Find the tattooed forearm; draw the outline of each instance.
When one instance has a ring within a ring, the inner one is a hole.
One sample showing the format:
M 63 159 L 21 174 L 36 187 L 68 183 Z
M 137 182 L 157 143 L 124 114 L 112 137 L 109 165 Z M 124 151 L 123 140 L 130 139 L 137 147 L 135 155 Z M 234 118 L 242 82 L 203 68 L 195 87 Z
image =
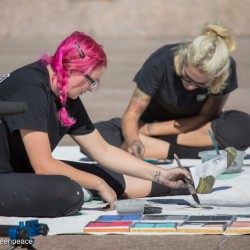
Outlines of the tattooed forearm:
M 209 121 L 217 117 L 221 111 L 225 104 L 228 98 L 228 95 L 225 95 L 221 96 L 210 96 L 207 100 L 202 109 L 200 113 L 207 121 Z
M 133 97 L 134 98 L 141 101 L 147 102 L 149 98 L 150 97 L 138 88 L 136 88 L 134 92 Z
M 159 180 L 161 173 L 160 171 L 156 171 L 154 176 L 153 181 L 158 182 L 159 182 Z
M 148 105 L 150 101 L 151 97 L 146 94 L 143 92 L 138 88 L 136 88 L 132 97 L 131 102 L 129 106 L 135 110 L 137 112 L 141 114 L 146 108 Z

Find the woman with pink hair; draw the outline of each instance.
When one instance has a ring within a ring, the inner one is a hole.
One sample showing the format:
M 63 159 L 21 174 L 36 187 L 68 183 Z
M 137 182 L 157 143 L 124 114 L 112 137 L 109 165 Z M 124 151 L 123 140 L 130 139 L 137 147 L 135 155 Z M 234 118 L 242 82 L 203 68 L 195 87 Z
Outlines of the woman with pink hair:
M 143 161 L 122 150 L 107 143 L 95 128 L 89 117 L 79 96 L 88 91 L 92 92 L 98 88 L 103 73 L 107 65 L 107 59 L 101 45 L 82 32 L 75 32 L 61 42 L 53 56 L 44 55 L 37 61 L 16 70 L 0 79 L 0 101 L 13 102 L 25 102 L 28 108 L 26 113 L 2 117 L 0 127 L 0 216 L 22 216 L 53 217 L 69 215 L 81 209 L 84 200 L 82 187 L 88 189 L 95 195 L 99 195 L 113 210 L 115 201 L 118 197 L 127 198 L 141 197 L 157 195 L 189 194 L 183 179 L 185 178 L 192 179 L 190 172 L 184 169 L 178 168 L 166 170 Z M 86 164 L 79 162 L 60 161 L 52 157 L 52 152 L 65 134 L 69 134 L 85 153 L 100 164 Z M 160 186 L 160 192 L 156 193 L 152 192 L 154 184 Z

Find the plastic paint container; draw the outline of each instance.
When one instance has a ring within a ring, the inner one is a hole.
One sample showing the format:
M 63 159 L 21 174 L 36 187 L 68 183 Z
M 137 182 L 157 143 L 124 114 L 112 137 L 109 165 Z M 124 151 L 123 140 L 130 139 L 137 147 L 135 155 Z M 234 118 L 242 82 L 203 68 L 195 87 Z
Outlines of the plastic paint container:
M 140 214 L 141 215 L 143 214 L 146 201 L 147 200 L 133 199 L 126 199 L 122 200 L 118 200 L 115 202 L 116 208 L 118 215 L 136 214 Z
M 237 150 L 237 155 L 234 161 L 224 173 L 237 173 L 241 172 L 241 170 L 243 166 L 244 157 L 246 156 L 246 152 L 244 151 Z M 199 152 L 198 156 L 201 158 L 202 162 L 204 162 L 216 157 L 218 157 L 218 155 L 216 152 L 216 150 L 206 150 L 208 151 L 203 151 Z M 220 154 L 222 154 L 223 150 L 219 150 Z

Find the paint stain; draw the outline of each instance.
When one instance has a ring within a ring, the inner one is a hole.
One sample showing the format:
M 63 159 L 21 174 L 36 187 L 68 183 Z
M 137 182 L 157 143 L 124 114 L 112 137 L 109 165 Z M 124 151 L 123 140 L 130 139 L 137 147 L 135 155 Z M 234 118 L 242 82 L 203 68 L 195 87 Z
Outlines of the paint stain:
M 205 210 L 210 210 L 214 208 L 210 206 L 193 206 L 191 207 L 186 208 L 189 210 L 200 210 L 204 209 Z
M 209 206 L 204 206 L 200 207 L 200 208 L 208 210 L 211 209 L 213 209 L 213 207 Z

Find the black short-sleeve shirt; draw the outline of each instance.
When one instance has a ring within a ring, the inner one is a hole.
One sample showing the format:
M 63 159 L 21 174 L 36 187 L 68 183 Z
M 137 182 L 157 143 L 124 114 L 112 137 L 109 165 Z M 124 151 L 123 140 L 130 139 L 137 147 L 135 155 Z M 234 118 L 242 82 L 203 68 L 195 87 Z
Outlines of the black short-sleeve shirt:
M 174 57 L 176 52 L 182 44 L 173 44 L 169 45 L 165 45 L 154 52 L 145 62 L 134 78 L 138 88 L 145 93 L 152 97 L 149 105 L 142 115 L 141 119 L 146 122 L 163 121 L 192 116 L 198 114 L 209 95 L 207 90 L 197 89 L 190 91 L 185 89 L 179 76 L 176 74 L 174 66 Z M 230 59 L 231 63 L 230 74 L 226 88 L 218 95 L 223 95 L 232 91 L 237 88 L 236 64 L 232 57 Z
M 44 65 L 39 61 L 33 63 L 16 70 L 0 79 L 0 101 L 15 101 L 27 103 L 28 109 L 26 113 L 2 117 L 0 126 L 1 130 L 0 135 L 0 172 L 16 171 L 21 172 L 30 172 L 32 169 L 19 132 L 19 129 L 26 129 L 44 132 L 48 134 L 51 148 L 52 152 L 65 134 L 69 134 L 82 135 L 90 133 L 95 129 L 79 97 L 76 99 L 72 99 L 68 98 L 66 106 L 70 116 L 76 118 L 76 123 L 70 127 L 62 126 L 60 121 L 57 118 L 57 113 L 61 106 L 59 99 L 51 90 L 48 71 Z

